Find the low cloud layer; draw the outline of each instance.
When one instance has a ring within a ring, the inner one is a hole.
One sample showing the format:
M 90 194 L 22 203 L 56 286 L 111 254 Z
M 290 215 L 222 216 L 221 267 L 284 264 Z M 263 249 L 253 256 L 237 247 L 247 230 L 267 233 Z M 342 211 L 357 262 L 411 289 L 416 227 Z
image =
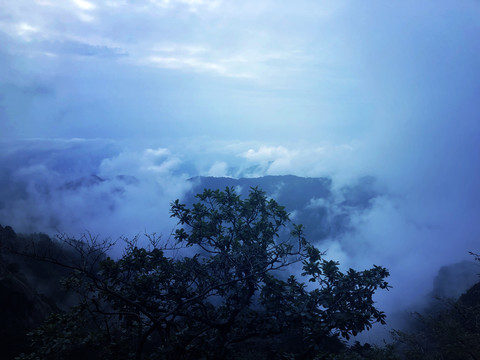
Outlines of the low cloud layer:
M 2 144 L 1 167 L 6 170 L 2 176 L 0 218 L 2 223 L 10 225 L 22 232 L 65 232 L 76 236 L 87 231 L 105 237 L 133 236 L 145 232 L 169 233 L 173 226 L 168 217 L 169 205 L 172 200 L 180 197 L 189 186 L 185 181 L 188 176 L 178 171 L 179 160 L 166 149 L 160 148 L 135 151 L 123 151 L 110 142 L 77 140 L 65 141 L 24 141 L 17 143 Z

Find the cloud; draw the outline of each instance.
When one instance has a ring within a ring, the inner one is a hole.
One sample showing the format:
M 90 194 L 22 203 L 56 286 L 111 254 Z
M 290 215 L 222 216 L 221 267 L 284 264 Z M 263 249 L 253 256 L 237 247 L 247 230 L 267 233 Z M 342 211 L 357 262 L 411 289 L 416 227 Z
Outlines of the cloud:
M 168 217 L 170 202 L 183 194 L 190 186 L 186 180 L 188 175 L 176 172 L 181 160 L 165 149 L 146 149 L 139 151 L 119 151 L 110 142 L 77 140 L 63 141 L 56 140 L 46 141 L 37 141 L 31 140 L 16 144 L 6 152 L 11 144 L 2 144 L 3 155 L 0 164 L 8 173 L 2 180 L 2 201 L 0 205 L 0 218 L 3 224 L 9 224 L 23 232 L 41 231 L 50 233 L 63 232 L 76 236 L 86 231 L 115 238 L 123 235 L 131 237 L 144 231 L 162 233 L 168 237 L 175 224 Z M 87 154 L 94 150 L 94 158 Z
M 300 176 L 308 176 L 312 177 L 331 176 L 335 177 L 338 182 L 348 182 L 355 176 L 359 175 L 358 169 L 347 169 L 354 153 L 357 149 L 355 144 L 344 144 L 340 145 L 326 144 L 322 146 L 304 144 L 303 146 L 291 147 L 263 145 L 259 145 L 255 148 L 251 148 L 246 151 L 239 154 L 239 156 L 246 159 L 248 163 L 256 164 L 256 172 L 249 174 L 247 172 L 242 175 L 251 176 L 293 174 Z
M 374 264 L 387 266 L 391 273 L 390 283 L 393 287 L 388 293 L 379 296 L 380 307 L 390 315 L 401 310 L 419 309 L 433 287 L 433 280 L 441 266 L 470 259 L 469 251 L 477 251 L 480 227 L 474 214 L 478 213 L 479 190 L 474 184 L 480 173 L 477 163 L 472 157 L 478 147 L 474 140 L 477 136 L 478 127 L 470 125 L 465 127 L 457 126 L 452 122 L 448 127 L 451 131 L 435 133 L 436 123 L 430 123 L 424 127 L 410 125 L 406 144 L 398 138 L 379 138 L 368 143 L 355 143 L 342 146 L 317 146 L 247 145 L 237 155 L 246 160 L 240 173 L 255 176 L 289 173 L 304 176 L 326 176 L 333 174 L 332 198 L 315 197 L 310 199 L 304 211 L 296 212 L 296 221 L 307 222 L 309 227 L 317 223 L 319 229 L 337 221 L 348 230 L 333 236 L 326 233 L 327 237 L 318 245 L 321 250 L 327 250 L 327 257 L 341 262 L 343 267 L 366 268 Z M 312 208 L 318 213 L 325 212 L 326 222 L 308 216 Z M 377 147 L 378 143 L 386 140 L 391 141 L 391 147 Z M 403 325 L 394 316 L 390 322 L 393 327 Z M 352 181 L 359 176 L 361 180 L 357 185 Z M 368 173 L 375 177 L 362 177 Z M 402 312 L 401 318 L 408 316 Z
M 246 71 L 238 70 L 238 62 L 230 59 L 220 58 L 218 52 L 201 45 L 193 45 L 171 44 L 167 43 L 159 45 L 155 45 L 152 50 L 152 54 L 139 61 L 139 64 L 168 69 L 178 69 L 186 71 L 202 72 L 213 73 L 221 76 L 234 77 L 243 77 L 247 78 L 252 76 Z
M 104 58 L 114 58 L 126 56 L 128 55 L 122 49 L 109 47 L 108 46 L 92 45 L 91 44 L 74 41 L 59 41 L 57 42 L 46 42 L 40 45 L 44 50 L 51 54 L 60 55 L 64 55 L 68 54 L 72 55 L 87 56 L 89 57 L 94 56 Z
M 96 9 L 96 5 L 90 2 L 83 0 L 72 0 L 75 5 L 79 8 L 83 10 L 87 10 L 88 11 Z
M 0 138 L 12 140 L 1 145 L 0 219 L 27 231 L 60 228 L 76 232 L 90 227 L 101 232 L 143 231 L 144 226 L 152 230 L 168 209 L 168 202 L 184 191 L 184 177 L 205 174 L 236 177 L 287 174 L 333 177 L 332 192 L 337 198 L 328 202 L 332 216 L 348 214 L 348 222 L 356 230 L 330 241 L 333 254 L 359 268 L 373 262 L 391 267 L 397 302 L 404 301 L 400 293 L 425 293 L 438 266 L 468 257 L 467 251 L 478 251 L 480 199 L 479 106 L 480 51 L 477 45 L 479 4 L 472 1 L 383 2 L 305 1 L 290 2 L 258 1 L 76 1 L 20 0 L 3 2 L 0 23 Z M 367 175 L 376 178 L 382 196 L 365 199 L 356 196 L 354 181 Z M 309 199 L 310 208 L 323 209 L 320 197 Z M 88 138 L 94 140 L 39 140 L 38 138 Z M 360 212 L 353 200 L 369 204 Z M 37 138 L 29 141 L 17 141 L 21 138 Z M 350 204 L 344 203 L 349 190 Z M 127 146 L 120 139 L 129 139 Z
M 244 77 L 244 75 L 236 74 L 230 74 L 226 67 L 219 63 L 202 61 L 198 59 L 193 58 L 165 57 L 153 56 L 146 59 L 146 62 L 158 67 L 173 69 L 190 69 L 196 71 L 202 71 L 212 72 L 216 73 L 220 75 L 232 76 L 237 77 L 237 76 Z
M 235 7 L 219 1 L 193 0 L 162 0 L 142 1 L 133 3 L 121 2 L 114 3 L 107 1 L 94 3 L 84 0 L 74 0 L 62 3 L 57 3 L 42 1 L 29 4 L 24 0 L 20 0 L 14 5 L 10 4 L 4 10 L 10 16 L 0 22 L 0 31 L 27 41 L 38 40 L 36 45 L 23 47 L 22 52 L 60 54 L 80 52 L 84 55 L 101 52 L 104 56 L 107 49 L 114 49 L 113 54 L 129 54 L 132 58 L 130 63 L 139 66 L 151 66 L 166 69 L 198 72 L 236 78 L 279 78 L 304 61 L 301 49 L 290 46 L 273 46 L 271 39 L 248 41 L 249 31 L 244 32 L 235 25 L 227 27 L 227 32 L 239 39 L 230 45 L 223 40 L 207 35 L 199 37 L 182 35 L 184 16 L 189 17 L 189 22 L 202 29 L 207 29 L 212 21 L 224 29 L 223 16 L 231 17 L 236 24 L 237 13 Z M 187 51 L 195 49 L 204 49 L 200 52 Z M 293 61 L 297 62 L 294 67 L 288 65 Z M 124 32 L 123 28 L 130 29 L 131 33 Z M 150 31 L 141 31 L 146 27 Z
M 172 8 L 182 6 L 186 6 L 190 12 L 195 12 L 201 10 L 202 8 L 211 9 L 216 8 L 222 2 L 219 0 L 149 0 L 150 3 L 161 8 Z
M 255 151 L 251 143 L 224 146 L 219 144 L 211 143 L 211 147 L 200 141 L 195 145 L 204 148 L 201 153 L 193 148 L 171 150 L 164 147 L 141 147 L 137 145 L 129 149 L 114 141 L 73 139 L 69 140 L 45 140 L 11 141 L 2 143 L 3 155 L 0 159 L 0 164 L 7 175 L 3 180 L 2 189 L 3 204 L 0 211 L 0 219 L 21 231 L 64 231 L 79 233 L 85 230 L 116 236 L 140 232 L 146 229 L 157 230 L 156 223 L 164 232 L 166 227 L 160 224 L 168 213 L 170 200 L 181 198 L 191 185 L 185 180 L 199 174 L 210 176 L 260 176 L 285 172 L 301 175 L 314 164 L 309 149 L 290 150 L 282 146 L 259 146 Z M 200 154 L 205 157 L 203 165 L 199 160 Z
M 39 29 L 26 23 L 21 23 L 16 26 L 16 31 L 17 35 L 23 38 L 28 41 L 30 40 L 32 35 L 39 32 Z
M 186 71 L 204 72 L 232 78 L 249 79 L 257 81 L 268 78 L 272 78 L 279 75 L 276 69 L 282 67 L 282 76 L 291 71 L 295 72 L 295 68 L 308 60 L 301 51 L 289 49 L 276 50 L 254 49 L 243 49 L 231 51 L 226 51 L 212 44 L 208 40 L 204 43 L 188 44 L 166 42 L 157 44 L 152 47 L 148 55 L 137 62 L 144 66 L 152 66 L 169 69 L 178 69 Z M 292 67 L 291 62 L 297 64 Z
M 282 158 L 291 157 L 290 152 L 285 148 L 281 146 L 273 147 L 261 146 L 258 150 L 250 149 L 242 155 L 246 158 L 256 161 L 274 161 L 275 159 Z
M 215 162 L 210 168 L 205 175 L 205 176 L 222 177 L 227 177 L 229 172 L 228 165 L 226 162 Z

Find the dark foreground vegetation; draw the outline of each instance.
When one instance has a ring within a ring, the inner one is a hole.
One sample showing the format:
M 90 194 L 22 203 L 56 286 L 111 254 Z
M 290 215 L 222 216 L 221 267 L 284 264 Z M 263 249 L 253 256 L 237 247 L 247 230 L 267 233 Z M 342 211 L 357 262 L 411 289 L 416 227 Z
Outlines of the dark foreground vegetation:
M 252 189 L 248 197 L 243 200 L 229 187 L 224 192 L 206 190 L 196 198 L 200 201 L 189 209 L 177 201 L 172 204 L 171 216 L 177 218 L 179 226 L 169 241 L 149 235 L 147 244 L 141 247 L 137 239 L 127 240 L 122 256 L 112 259 L 107 255 L 115 243 L 87 235 L 78 240 L 64 237 L 54 240 L 45 235 L 18 235 L 9 227 L 0 227 L 0 308 L 1 314 L 0 343 L 5 359 L 212 359 L 480 359 L 480 317 L 479 288 L 475 286 L 457 301 L 447 302 L 433 313 L 419 316 L 411 333 L 396 331 L 396 342 L 382 347 L 356 343 L 348 345 L 347 340 L 377 323 L 385 323 L 385 314 L 375 307 L 372 297 L 378 289 L 388 289 L 386 269 L 378 265 L 366 270 L 341 272 L 336 262 L 323 259 L 323 254 L 304 238 L 302 227 L 290 223 L 286 210 L 257 189 Z

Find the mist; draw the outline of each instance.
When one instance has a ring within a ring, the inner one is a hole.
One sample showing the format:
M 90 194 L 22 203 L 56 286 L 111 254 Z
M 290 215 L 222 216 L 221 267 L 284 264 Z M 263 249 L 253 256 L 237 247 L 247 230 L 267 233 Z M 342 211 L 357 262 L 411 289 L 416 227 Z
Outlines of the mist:
M 184 197 L 193 185 L 188 179 L 197 176 L 248 178 L 275 175 L 330 178 L 337 201 L 329 204 L 335 213 L 342 202 L 342 189 L 367 176 L 375 179 L 375 192 L 363 210 L 348 209 L 351 229 L 340 237 L 322 239 L 318 246 L 344 267 L 362 269 L 378 263 L 391 271 L 391 291 L 378 295 L 380 308 L 390 314 L 416 305 L 431 292 L 440 267 L 471 259 L 468 251 L 479 252 L 480 105 L 480 48 L 478 44 L 480 5 L 477 1 L 368 1 L 357 4 L 348 1 L 296 2 L 246 1 L 239 5 L 222 1 L 205 1 L 67 2 L 21 0 L 1 3 L 5 15 L 0 18 L 0 200 L 0 224 L 12 226 L 17 232 L 69 233 L 75 236 L 87 232 L 114 238 L 155 232 L 168 238 L 175 225 L 169 217 L 169 202 Z M 312 197 L 311 207 L 319 200 Z

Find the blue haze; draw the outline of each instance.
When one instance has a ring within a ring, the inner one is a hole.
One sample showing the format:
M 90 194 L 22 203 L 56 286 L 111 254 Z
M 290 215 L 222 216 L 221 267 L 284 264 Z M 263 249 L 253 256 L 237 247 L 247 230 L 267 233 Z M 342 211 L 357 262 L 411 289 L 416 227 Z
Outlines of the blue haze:
M 379 1 L 298 1 L 146 0 L 132 1 L 113 0 L 0 0 L 0 223 L 22 231 L 69 232 L 75 234 L 87 230 L 113 237 L 155 231 L 168 234 L 173 224 L 167 221 L 169 201 L 185 194 L 192 186 L 186 179 L 196 176 L 252 177 L 289 174 L 308 177 L 329 177 L 332 182 L 332 204 L 341 204 L 342 189 L 370 175 L 380 190 L 365 212 L 351 211 L 351 230 L 339 241 L 324 242 L 330 256 L 349 266 L 366 267 L 376 262 L 391 268 L 393 291 L 378 298 L 390 312 L 417 300 L 404 294 L 426 295 L 432 289 L 434 276 L 441 266 L 469 259 L 468 251 L 480 252 L 480 158 L 480 2 L 472 0 Z

